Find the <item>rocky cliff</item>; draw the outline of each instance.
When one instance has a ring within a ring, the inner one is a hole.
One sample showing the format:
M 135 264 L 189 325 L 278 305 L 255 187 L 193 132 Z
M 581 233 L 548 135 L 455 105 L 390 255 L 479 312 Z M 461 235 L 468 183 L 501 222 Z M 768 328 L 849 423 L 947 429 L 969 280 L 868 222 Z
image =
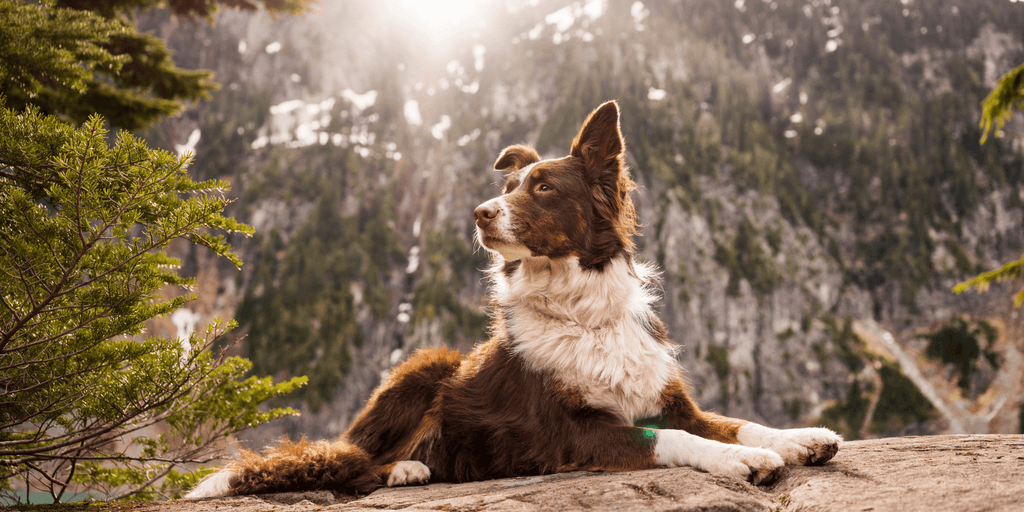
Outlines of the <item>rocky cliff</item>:
M 257 227 L 257 237 L 233 241 L 246 264 L 241 273 L 200 253 L 182 252 L 183 271 L 198 278 L 192 309 L 203 317 L 237 317 L 242 351 L 260 375 L 310 375 L 310 385 L 291 400 L 304 414 L 247 434 L 257 446 L 279 435 L 330 437 L 341 433 L 385 371 L 418 347 L 445 344 L 467 349 L 486 334 L 484 254 L 472 247 L 472 208 L 498 192 L 492 160 L 508 143 L 532 143 L 545 155 L 562 156 L 586 112 L 606 99 L 619 99 L 643 227 L 640 256 L 663 268 L 661 310 L 701 404 L 713 410 L 782 427 L 825 423 L 851 438 L 920 433 L 1016 433 L 1021 428 L 1024 320 L 1010 305 L 1011 286 L 994 287 L 988 294 L 956 296 L 949 290 L 957 281 L 1019 256 L 1024 249 L 1024 125 L 1018 117 L 984 146 L 979 146 L 978 105 L 1002 71 L 1024 61 L 1024 4 L 992 0 L 972 3 L 864 1 L 852 7 L 823 1 L 626 1 L 474 3 L 473 13 L 439 27 L 410 17 L 401 1 L 328 2 L 302 19 L 223 11 L 212 28 L 154 14 L 139 23 L 168 40 L 180 66 L 215 69 L 221 92 L 147 134 L 150 140 L 197 155 L 191 171 L 199 178 L 228 178 L 238 199 L 229 213 Z

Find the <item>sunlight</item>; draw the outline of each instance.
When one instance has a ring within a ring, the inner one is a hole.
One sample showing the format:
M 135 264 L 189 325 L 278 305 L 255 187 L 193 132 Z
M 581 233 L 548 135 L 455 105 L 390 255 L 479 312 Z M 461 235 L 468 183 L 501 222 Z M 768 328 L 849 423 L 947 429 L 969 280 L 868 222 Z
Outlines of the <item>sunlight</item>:
M 409 16 L 412 21 L 423 28 L 430 30 L 450 30 L 469 21 L 477 12 L 478 6 L 482 3 L 478 0 L 397 0 L 401 13 Z

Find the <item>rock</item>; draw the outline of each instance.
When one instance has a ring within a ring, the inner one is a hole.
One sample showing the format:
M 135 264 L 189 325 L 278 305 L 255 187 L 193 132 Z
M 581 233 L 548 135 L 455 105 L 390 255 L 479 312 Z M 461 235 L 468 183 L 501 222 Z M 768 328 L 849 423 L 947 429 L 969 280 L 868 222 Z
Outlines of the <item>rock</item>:
M 744 482 L 687 468 L 624 472 L 578 472 L 454 484 L 439 483 L 422 486 L 382 489 L 364 497 L 336 495 L 326 491 L 237 497 L 196 501 L 186 500 L 153 503 L 141 509 L 147 512 L 176 512 L 230 509 L 240 512 L 310 510 L 351 511 L 373 509 L 418 511 L 489 512 L 551 510 L 692 511 L 924 511 L 1021 510 L 1024 505 L 1024 435 L 971 435 L 892 438 L 844 443 L 838 455 L 826 465 L 814 467 L 787 467 L 775 485 L 759 488 Z

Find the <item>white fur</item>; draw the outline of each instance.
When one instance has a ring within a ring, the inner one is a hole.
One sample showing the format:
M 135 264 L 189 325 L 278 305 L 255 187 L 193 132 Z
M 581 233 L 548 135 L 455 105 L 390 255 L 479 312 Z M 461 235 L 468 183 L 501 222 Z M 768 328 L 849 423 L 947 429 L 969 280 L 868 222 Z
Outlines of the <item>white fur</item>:
M 490 235 L 489 242 L 486 247 L 491 250 L 497 252 L 507 261 L 514 261 L 533 256 L 532 252 L 525 246 L 517 242 L 512 230 L 510 209 L 503 196 L 489 200 L 481 206 L 489 204 L 497 209 L 497 214 L 488 227 L 488 231 Z M 477 232 L 478 242 L 483 246 L 483 236 L 478 228 Z
M 425 483 L 429 480 L 431 473 L 428 467 L 419 461 L 409 460 L 404 460 L 396 463 L 388 478 L 387 485 L 389 487 L 405 485 L 412 485 Z
M 656 464 L 663 466 L 675 467 L 684 466 L 692 466 L 712 473 L 730 476 L 744 480 L 753 475 L 755 483 L 785 464 L 781 456 L 770 450 L 722 443 L 702 438 L 681 430 L 658 430 L 655 448 Z
M 744 425 L 738 430 L 737 441 L 744 446 L 762 447 L 780 454 L 787 464 L 804 464 L 809 457 L 826 452 L 829 446 L 837 445 L 842 441 L 842 437 L 827 428 L 806 428 L 779 430 L 767 427 L 752 422 Z
M 231 481 L 235 475 L 233 471 L 226 469 L 221 470 L 209 475 L 199 482 L 199 484 L 192 491 L 185 495 L 185 499 L 206 498 L 227 496 L 231 489 Z
M 625 424 L 661 413 L 661 394 L 670 381 L 679 376 L 673 348 L 654 339 L 646 328 L 654 314 L 650 304 L 656 299 L 645 283 L 654 270 L 643 264 L 635 264 L 636 276 L 622 255 L 608 262 L 602 271 L 583 270 L 575 257 L 553 260 L 545 257 L 525 258 L 510 279 L 496 269 L 492 273 L 498 305 L 509 309 L 508 328 L 516 341 L 515 352 L 534 368 L 549 371 L 562 383 L 581 391 L 589 404 L 617 414 Z
M 522 186 L 527 180 L 527 178 L 534 168 L 540 163 L 548 161 L 549 160 L 543 160 L 543 161 L 530 164 L 523 168 L 518 171 L 518 177 L 519 183 L 517 189 Z

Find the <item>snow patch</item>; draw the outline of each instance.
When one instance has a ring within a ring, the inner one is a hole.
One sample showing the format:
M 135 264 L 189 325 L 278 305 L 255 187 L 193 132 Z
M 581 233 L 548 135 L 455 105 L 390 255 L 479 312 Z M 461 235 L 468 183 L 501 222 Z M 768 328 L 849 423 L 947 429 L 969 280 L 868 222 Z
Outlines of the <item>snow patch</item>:
M 447 115 L 442 115 L 439 123 L 435 124 L 431 129 L 431 133 L 433 137 L 439 140 L 443 139 L 446 133 L 451 127 L 451 118 Z
M 637 31 L 642 31 L 646 28 L 643 24 L 643 21 L 650 15 L 650 11 L 646 8 L 642 2 L 638 0 L 632 4 L 630 11 L 634 21 L 634 26 Z
M 791 84 L 792 80 L 791 78 L 787 78 L 775 84 L 772 88 L 772 92 L 777 94 L 780 93 Z
M 361 94 L 357 93 L 350 89 L 346 89 L 340 93 L 342 97 L 350 101 L 356 109 L 357 113 L 362 111 L 374 105 L 378 96 L 378 92 L 374 90 L 371 90 Z
M 176 153 L 180 158 L 188 154 L 195 154 L 195 148 L 201 137 L 201 130 L 196 127 L 190 134 L 185 144 L 176 144 L 174 145 Z
M 403 111 L 407 122 L 411 125 L 418 126 L 423 124 L 423 120 L 420 111 L 418 102 L 415 100 L 408 100 L 404 105 Z
M 482 71 L 484 67 L 484 56 L 486 52 L 486 47 L 480 44 L 476 44 L 472 49 L 474 57 L 474 69 L 478 72 Z
M 171 321 L 177 328 L 177 340 L 181 343 L 183 350 L 181 357 L 182 364 L 186 362 L 192 349 L 190 340 L 197 324 L 201 318 L 201 315 L 194 313 L 188 308 L 180 308 L 173 313 L 171 317 Z

